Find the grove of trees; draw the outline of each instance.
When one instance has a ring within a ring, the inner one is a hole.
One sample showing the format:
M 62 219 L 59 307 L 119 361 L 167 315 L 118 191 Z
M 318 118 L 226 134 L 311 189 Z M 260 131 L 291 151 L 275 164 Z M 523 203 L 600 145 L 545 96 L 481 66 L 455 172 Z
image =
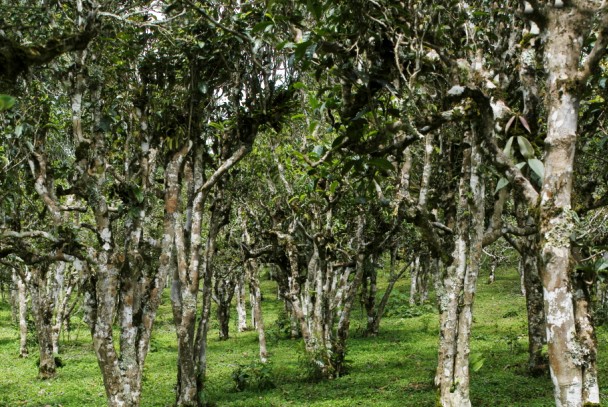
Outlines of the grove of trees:
M 237 303 L 238 329 L 257 329 L 260 362 L 268 362 L 260 280 L 260 267 L 269 268 L 290 321 L 291 337 L 301 338 L 305 354 L 324 380 L 344 376 L 352 311 L 361 302 L 367 315 L 366 336 L 378 335 L 391 290 L 399 279 L 411 278 L 411 303 L 435 300 L 440 322 L 435 382 L 441 407 L 470 407 L 470 341 L 479 271 L 486 257 L 496 264 L 504 254 L 518 256 L 528 316 L 528 368 L 531 374 L 551 373 L 556 407 L 600 406 L 595 321 L 604 318 L 608 298 L 603 278 L 608 266 L 608 171 L 606 165 L 608 5 L 597 0 L 504 1 L 470 0 L 365 0 L 296 2 L 281 0 L 75 0 L 71 2 L 0 0 L 0 274 L 10 287 L 14 314 L 20 320 L 21 356 L 35 352 L 26 345 L 28 307 L 35 322 L 41 380 L 56 376 L 59 338 L 75 307 L 82 307 L 110 406 L 140 406 L 145 362 L 162 294 L 169 291 L 177 344 L 176 406 L 201 406 L 204 399 L 210 321 L 217 317 L 221 340 L 229 340 L 232 303 Z M 387 290 L 378 291 L 378 263 L 391 264 Z M 246 291 L 251 305 L 252 323 L 247 323 Z

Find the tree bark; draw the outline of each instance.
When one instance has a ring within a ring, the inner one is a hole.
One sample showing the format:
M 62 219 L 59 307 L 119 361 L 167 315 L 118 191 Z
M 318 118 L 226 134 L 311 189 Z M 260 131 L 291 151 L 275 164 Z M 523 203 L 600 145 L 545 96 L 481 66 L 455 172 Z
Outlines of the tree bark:
M 519 240 L 516 248 L 521 256 L 519 264 L 522 282 L 521 287 L 526 300 L 526 305 L 528 320 L 528 369 L 531 374 L 537 376 L 545 373 L 549 367 L 543 349 L 546 344 L 546 321 L 545 317 L 542 281 L 540 277 L 539 240 L 539 234 L 533 234 Z M 523 227 L 536 224 L 525 205 L 519 199 L 516 203 L 516 215 L 518 226 Z
M 13 270 L 12 276 L 16 294 L 17 301 L 13 306 L 16 310 L 18 325 L 19 323 L 20 341 L 19 357 L 23 358 L 28 357 L 27 338 L 27 291 L 26 286 L 17 272 Z
M 484 198 L 485 190 L 481 166 L 481 153 L 477 137 L 469 137 L 471 147 L 464 150 L 461 176 L 458 195 L 458 201 L 453 262 L 447 269 L 443 285 L 443 296 L 440 300 L 441 318 L 439 361 L 442 370 L 439 375 L 440 389 L 440 401 L 443 407 L 464 407 L 471 406 L 469 394 L 469 346 L 475 290 L 481 257 L 484 232 L 484 221 L 485 217 Z M 480 131 L 488 131 L 483 127 Z M 480 130 L 474 128 L 473 133 Z
M 52 328 L 53 309 L 54 305 L 52 296 L 48 295 L 49 291 L 48 286 L 48 278 L 49 265 L 42 265 L 39 267 L 33 267 L 26 271 L 30 280 L 30 295 L 35 323 L 38 342 L 39 354 L 38 376 L 42 379 L 49 379 L 55 377 L 56 373 L 56 365 L 53 353 Z
M 229 338 L 230 312 L 231 304 L 235 291 L 236 282 L 235 277 L 233 274 L 234 270 L 228 270 L 226 275 L 221 275 L 221 271 L 217 270 L 214 288 L 214 294 L 213 298 L 217 305 L 217 314 L 219 325 L 219 340 L 228 340 Z
M 371 322 L 368 312 L 368 322 L 366 332 L 366 336 L 377 336 L 379 332 L 380 323 L 383 316 L 391 294 L 396 283 L 407 270 L 409 268 L 413 267 L 412 263 L 402 269 L 398 272 L 396 271 L 397 253 L 398 248 L 394 248 L 391 250 L 390 269 L 390 275 L 387 287 L 380 301 L 375 308 L 371 316 Z
M 244 332 L 248 330 L 247 321 L 246 291 L 245 280 L 245 275 L 241 272 L 237 277 L 237 281 L 235 289 L 236 300 L 237 322 L 237 332 Z
M 250 289 L 254 298 L 253 311 L 256 324 L 256 328 L 258 333 L 259 351 L 260 360 L 264 363 L 268 361 L 268 354 L 266 342 L 265 329 L 262 308 L 262 300 L 261 291 L 257 274 L 258 273 L 256 264 L 249 261 L 246 267 L 251 268 L 248 272 L 252 276 L 249 278 Z
M 571 201 L 575 147 L 576 143 L 581 85 L 579 75 L 579 65 L 585 33 L 597 5 L 584 1 L 574 1 L 563 8 L 551 7 L 547 10 L 546 42 L 544 51 L 545 69 L 548 74 L 547 89 L 548 121 L 545 142 L 544 176 L 541 193 L 540 212 L 540 224 L 542 268 L 541 273 L 543 281 L 550 369 L 555 391 L 555 400 L 558 407 L 578 407 L 584 404 L 599 404 L 599 394 L 595 391 L 582 391 L 587 383 L 597 383 L 595 372 L 595 362 L 590 351 L 577 330 L 576 317 L 571 276 L 573 272 L 572 265 L 570 234 L 574 225 Z

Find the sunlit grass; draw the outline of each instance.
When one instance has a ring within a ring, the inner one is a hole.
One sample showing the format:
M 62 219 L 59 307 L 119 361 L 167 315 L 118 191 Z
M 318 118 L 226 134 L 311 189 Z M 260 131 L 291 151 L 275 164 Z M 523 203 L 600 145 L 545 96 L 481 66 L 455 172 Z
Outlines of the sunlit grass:
M 425 312 L 418 317 L 404 318 L 397 315 L 383 320 L 378 338 L 367 338 L 362 335 L 364 316 L 359 308 L 354 315 L 348 357 L 351 363 L 350 374 L 331 381 L 318 383 L 307 382 L 300 364 L 302 346 L 299 340 L 268 338 L 276 388 L 264 391 L 235 392 L 230 373 L 238 366 L 252 363 L 258 356 L 256 332 L 236 333 L 233 323 L 230 340 L 221 342 L 215 329 L 210 333 L 209 350 L 209 367 L 206 398 L 211 406 L 375 406 L 436 406 L 436 389 L 431 385 L 436 365 L 437 317 L 435 313 Z M 519 278 L 514 270 L 501 270 L 494 285 L 486 285 L 482 277 L 476 300 L 471 352 L 484 358 L 483 366 L 472 374 L 471 395 L 473 406 L 553 406 L 552 387 L 549 377 L 532 378 L 525 373 L 527 350 L 525 302 L 519 291 Z M 74 407 L 106 405 L 102 381 L 86 327 L 75 318 L 69 342 L 64 335 L 61 357 L 65 363 L 55 380 L 41 381 L 36 378 L 36 349 L 32 347 L 28 359 L 18 359 L 18 330 L 11 322 L 8 304 L 0 302 L 0 406 L 55 406 Z M 159 313 L 146 366 L 142 402 L 142 406 L 171 406 L 174 401 L 177 352 L 169 302 L 166 298 Z M 263 285 L 266 326 L 271 331 L 282 304 L 276 299 L 276 288 L 273 282 L 265 281 Z M 607 366 L 604 355 L 608 345 L 608 331 L 600 327 L 598 334 L 600 349 L 600 381 L 605 385 Z M 403 293 L 408 291 L 407 282 L 403 282 L 395 288 Z M 608 391 L 602 392 L 608 399 Z

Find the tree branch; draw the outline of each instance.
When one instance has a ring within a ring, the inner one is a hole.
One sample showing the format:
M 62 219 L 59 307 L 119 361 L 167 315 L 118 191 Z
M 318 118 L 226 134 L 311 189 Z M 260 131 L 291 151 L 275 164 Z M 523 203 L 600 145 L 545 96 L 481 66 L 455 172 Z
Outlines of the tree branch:
M 603 15 L 599 24 L 601 28 L 597 35 L 596 41 L 592 50 L 589 54 L 577 76 L 577 81 L 581 86 L 584 85 L 588 78 L 597 71 L 600 62 L 606 53 L 608 45 L 608 13 L 605 8 L 603 11 Z

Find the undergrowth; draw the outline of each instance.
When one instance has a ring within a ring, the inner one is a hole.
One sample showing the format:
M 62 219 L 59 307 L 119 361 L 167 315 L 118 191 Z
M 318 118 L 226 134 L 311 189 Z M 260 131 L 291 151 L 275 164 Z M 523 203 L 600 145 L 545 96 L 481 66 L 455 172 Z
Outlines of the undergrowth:
M 389 312 L 382 321 L 379 335 L 375 337 L 352 335 L 348 342 L 349 373 L 336 379 L 311 382 L 302 361 L 302 339 L 291 339 L 289 320 L 282 310 L 283 306 L 276 298 L 276 284 L 265 280 L 262 285 L 265 295 L 263 303 L 265 323 L 270 333 L 276 327 L 276 334 L 268 344 L 271 364 L 265 365 L 258 362 L 257 333 L 253 330 L 237 334 L 234 321 L 231 325 L 231 340 L 220 342 L 216 331 L 210 332 L 205 400 L 208 405 L 254 407 L 287 406 L 340 407 L 363 406 L 385 407 L 394 406 L 434 406 L 437 391 L 432 384 L 437 361 L 438 317 L 432 302 L 422 306 L 410 307 L 403 293 L 409 292 L 406 282 L 402 282 L 394 289 L 399 293 L 389 305 Z M 494 285 L 480 284 L 476 297 L 471 347 L 472 363 L 471 399 L 474 406 L 553 407 L 552 385 L 548 376 L 532 377 L 526 373 L 527 351 L 525 302 L 519 291 L 519 278 L 515 270 L 498 270 Z M 8 304 L 0 301 L 0 406 L 106 407 L 105 392 L 86 326 L 76 317 L 73 321 L 69 341 L 66 334 L 62 337 L 60 355 L 65 365 L 54 380 L 38 381 L 35 361 L 37 348 L 31 346 L 29 359 L 19 359 L 18 328 L 12 323 Z M 174 405 L 177 351 L 169 301 L 165 296 L 158 315 L 144 374 L 142 407 L 161 407 Z M 604 355 L 608 347 L 608 330 L 600 326 L 598 333 L 600 384 L 606 389 L 608 364 Z M 363 309 L 353 311 L 353 327 L 365 325 L 366 315 Z M 382 279 L 379 286 L 381 295 L 386 284 Z M 608 397 L 606 390 L 602 390 L 604 398 Z

